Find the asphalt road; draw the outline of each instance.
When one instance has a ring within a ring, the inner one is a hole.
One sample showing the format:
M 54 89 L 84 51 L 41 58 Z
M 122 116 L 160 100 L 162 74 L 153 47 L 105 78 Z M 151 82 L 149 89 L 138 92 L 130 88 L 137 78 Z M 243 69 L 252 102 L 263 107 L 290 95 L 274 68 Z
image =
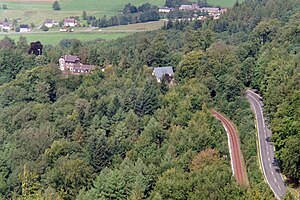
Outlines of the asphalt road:
M 24 33 L 16 32 L 0 32 L 0 35 L 22 35 L 24 36 L 32 34 L 43 34 L 60 33 L 68 34 L 77 33 L 97 33 L 101 34 L 112 33 L 132 33 L 141 32 L 145 32 L 148 30 L 103 30 L 99 31 L 93 30 L 74 30 L 74 32 L 62 32 L 58 30 L 54 30 L 56 31 L 33 31 Z
M 265 179 L 269 185 L 274 194 L 277 199 L 283 199 L 286 193 L 286 187 L 276 160 L 274 152 L 274 147 L 270 141 L 270 138 L 272 134 L 271 131 L 266 124 L 263 114 L 263 108 L 262 110 L 263 105 L 262 98 L 251 90 L 247 90 L 246 93 L 247 98 L 256 117 L 256 127 L 258 131 L 258 136 L 261 166 Z
M 246 174 L 246 169 L 240 147 L 240 143 L 239 138 L 232 122 L 228 119 L 219 113 L 215 111 L 211 111 L 214 116 L 219 120 L 221 121 L 227 133 L 230 153 L 231 163 L 233 174 L 236 178 L 237 182 L 241 185 L 243 185 L 247 186 L 249 182 L 248 181 L 247 172 Z

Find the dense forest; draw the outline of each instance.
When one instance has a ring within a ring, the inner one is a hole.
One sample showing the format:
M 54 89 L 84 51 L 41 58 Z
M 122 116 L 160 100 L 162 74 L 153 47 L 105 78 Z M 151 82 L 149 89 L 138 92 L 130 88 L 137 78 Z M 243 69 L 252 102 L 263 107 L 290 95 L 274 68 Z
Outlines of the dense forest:
M 244 94 L 246 88 L 255 88 L 262 94 L 271 129 L 274 133 L 273 140 L 280 166 L 291 187 L 297 187 L 300 179 L 300 87 L 300 6 L 298 0 L 247 0 L 243 3 L 238 3 L 218 20 L 192 21 L 180 24 L 180 28 L 172 25 L 160 30 L 134 35 L 108 42 L 98 40 L 84 43 L 75 39 L 62 40 L 58 46 L 43 46 L 43 55 L 28 54 L 29 45 L 23 36 L 16 42 L 6 37 L 0 41 L 0 142 L 0 194 L 3 199 L 130 199 L 179 199 L 274 199 L 272 192 L 264 181 L 259 168 L 254 117 Z M 249 187 L 240 186 L 236 183 L 231 171 L 226 134 L 220 122 L 214 119 L 209 111 L 212 107 L 228 115 L 238 128 L 250 183 Z M 78 55 L 84 63 L 93 64 L 105 69 L 104 73 L 99 69 L 88 75 L 63 75 L 57 65 L 59 58 L 66 53 Z M 164 80 L 160 85 L 152 75 L 152 67 L 173 66 L 175 70 L 175 84 L 171 87 Z

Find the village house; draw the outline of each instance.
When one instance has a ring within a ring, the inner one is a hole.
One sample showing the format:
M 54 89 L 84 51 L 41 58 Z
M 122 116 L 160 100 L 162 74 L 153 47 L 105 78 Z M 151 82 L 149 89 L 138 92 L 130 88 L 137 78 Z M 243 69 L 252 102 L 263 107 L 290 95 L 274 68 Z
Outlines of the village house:
M 12 29 L 11 25 L 7 22 L 3 22 L 3 25 L 2 30 L 11 30 Z
M 0 30 L 7 31 L 11 29 L 11 25 L 9 23 L 7 19 L 3 20 L 5 21 L 0 21 Z
M 191 5 L 193 10 L 199 10 L 199 5 L 196 3 L 194 3 Z
M 96 67 L 93 65 L 87 65 L 83 64 L 80 62 L 80 58 L 78 56 L 68 55 L 63 55 L 59 60 L 59 66 L 60 70 L 64 72 L 69 71 L 74 74 L 84 74 L 89 73 Z
M 83 73 L 89 73 L 96 67 L 93 65 L 89 65 L 81 64 L 82 63 L 75 65 L 72 67 L 70 67 L 70 71 L 75 74 L 78 73 L 78 74 Z
M 179 10 L 192 11 L 193 10 L 191 5 L 181 5 L 179 8 Z
M 64 71 L 77 64 L 80 64 L 80 58 L 77 56 L 69 55 L 65 55 L 59 59 L 59 64 L 61 72 L 62 71 Z
M 219 10 L 220 14 L 226 13 L 224 12 L 227 12 L 227 8 L 221 8 L 220 12 Z
M 49 28 L 53 28 L 53 27 L 58 25 L 59 24 L 54 21 L 56 20 L 51 19 L 47 19 L 44 21 L 44 25 Z
M 68 18 L 64 19 L 64 27 L 73 27 L 77 26 L 77 22 L 76 22 L 75 18 Z
M 196 3 L 191 4 L 193 5 L 181 5 L 179 8 L 179 10 L 194 11 L 200 10 L 199 9 L 199 5 Z
M 162 13 L 168 13 L 174 10 L 174 8 L 164 7 L 165 6 L 160 6 L 159 8 L 159 12 Z
M 161 83 L 164 78 L 168 83 L 172 83 L 174 79 L 174 74 L 173 67 L 169 66 L 167 67 L 159 67 L 153 68 L 153 70 L 152 75 L 156 77 L 158 83 Z
M 202 7 L 199 9 L 201 12 L 205 12 L 209 14 L 208 15 L 212 16 L 216 15 L 220 13 L 221 9 L 216 7 Z
M 221 14 L 226 12 L 227 10 L 226 8 L 212 7 L 198 7 L 200 6 L 196 3 L 191 4 L 193 5 L 181 5 L 179 8 L 179 10 L 186 11 L 192 11 L 196 12 L 199 11 L 203 13 L 208 13 L 206 14 L 214 19 L 219 19 Z M 206 19 L 206 17 L 204 18 L 205 17 L 199 19 L 202 20 Z
M 0 29 L 4 28 L 3 27 L 3 22 L 0 21 Z
M 21 33 L 30 32 L 31 29 L 30 29 L 29 25 L 25 24 L 21 24 L 20 27 L 20 31 Z

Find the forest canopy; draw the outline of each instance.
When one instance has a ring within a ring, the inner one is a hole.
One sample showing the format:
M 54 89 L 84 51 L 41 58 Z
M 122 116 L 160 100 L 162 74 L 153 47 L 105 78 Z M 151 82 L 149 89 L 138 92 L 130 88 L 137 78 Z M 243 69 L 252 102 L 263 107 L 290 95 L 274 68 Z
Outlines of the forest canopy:
M 17 43 L 7 37 L 0 41 L 0 110 L 0 196 L 5 199 L 269 199 L 274 199 L 272 192 L 264 181 L 259 166 L 256 145 L 256 132 L 253 115 L 244 95 L 245 88 L 255 88 L 262 94 L 271 128 L 274 134 L 272 138 L 283 174 L 293 183 L 299 184 L 300 148 L 299 142 L 300 118 L 299 78 L 300 60 L 300 24 L 299 1 L 267 0 L 263 1 L 247 0 L 242 3 L 238 3 L 218 20 L 194 21 L 184 21 L 165 27 L 161 30 L 136 34 L 108 42 L 100 41 L 82 42 L 76 39 L 63 39 L 58 46 L 43 46 L 43 55 L 28 54 L 29 46 L 25 38 L 21 37 Z M 213 107 L 228 116 L 236 124 L 239 131 L 242 151 L 244 155 L 250 184 L 248 188 L 239 186 L 232 177 L 226 134 L 221 124 L 212 117 L 209 111 Z M 82 62 L 95 65 L 106 70 L 97 69 L 87 75 L 64 75 L 57 66 L 59 57 L 67 53 L 79 56 Z M 158 83 L 152 75 L 152 67 L 174 66 L 175 74 L 175 84 L 171 86 L 165 81 Z

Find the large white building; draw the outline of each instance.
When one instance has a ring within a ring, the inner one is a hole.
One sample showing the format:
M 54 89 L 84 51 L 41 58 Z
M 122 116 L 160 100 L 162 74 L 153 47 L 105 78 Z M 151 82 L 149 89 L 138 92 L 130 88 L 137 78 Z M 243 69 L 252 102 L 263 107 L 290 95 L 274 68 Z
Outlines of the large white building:
M 87 65 L 83 64 L 80 62 L 80 58 L 78 56 L 68 55 L 63 55 L 59 60 L 59 67 L 61 71 L 69 71 L 74 74 L 84 74 L 89 73 L 96 67 L 93 65 Z
M 174 10 L 174 8 L 171 8 L 162 6 L 160 7 L 159 8 L 159 12 L 162 13 L 168 13 Z
M 67 18 L 65 19 L 64 20 L 64 26 L 67 27 L 73 27 L 77 26 L 77 22 L 76 22 L 75 18 Z
M 44 21 L 44 25 L 49 28 L 53 28 L 53 27 L 58 25 L 57 21 L 56 23 L 55 20 L 51 19 L 47 19 Z
M 25 24 L 21 24 L 20 27 L 20 32 L 23 33 L 30 32 L 31 29 L 30 29 L 29 25 Z

